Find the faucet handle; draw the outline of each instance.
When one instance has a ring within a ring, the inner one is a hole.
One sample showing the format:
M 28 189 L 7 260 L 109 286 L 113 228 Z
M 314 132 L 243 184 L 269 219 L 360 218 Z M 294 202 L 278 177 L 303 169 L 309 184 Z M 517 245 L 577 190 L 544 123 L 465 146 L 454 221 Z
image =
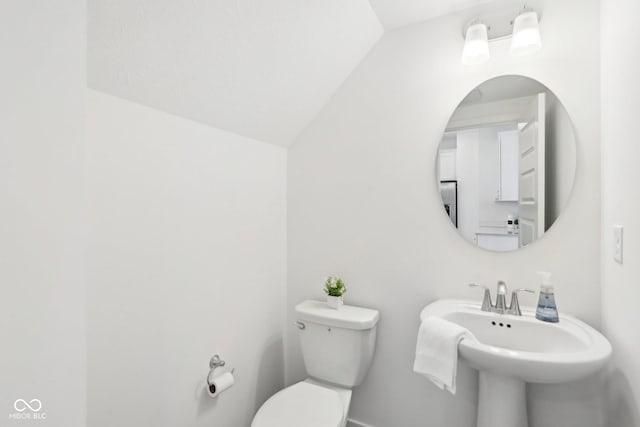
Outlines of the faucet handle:
M 528 288 L 520 288 L 513 291 L 512 294 L 516 294 L 520 292 L 535 293 L 536 291 L 532 289 Z
M 483 311 L 491 311 L 493 307 L 493 303 L 492 303 L 490 290 L 487 286 L 480 284 L 475 283 L 471 283 L 467 286 L 471 287 L 482 288 L 484 289 L 484 294 L 481 309 Z
M 520 316 L 522 315 L 519 304 L 518 293 L 522 292 L 535 293 L 535 291 L 531 289 L 527 288 L 521 288 L 513 291 L 511 297 L 510 305 L 506 313 L 512 315 Z

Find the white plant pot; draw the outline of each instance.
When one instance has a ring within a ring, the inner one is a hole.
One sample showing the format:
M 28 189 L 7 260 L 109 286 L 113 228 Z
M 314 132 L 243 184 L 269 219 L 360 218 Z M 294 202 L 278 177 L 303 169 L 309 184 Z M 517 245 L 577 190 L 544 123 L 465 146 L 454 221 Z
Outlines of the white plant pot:
M 327 295 L 327 305 L 331 308 L 335 309 L 339 309 L 342 304 L 343 306 L 343 297 L 341 296 L 339 297 Z

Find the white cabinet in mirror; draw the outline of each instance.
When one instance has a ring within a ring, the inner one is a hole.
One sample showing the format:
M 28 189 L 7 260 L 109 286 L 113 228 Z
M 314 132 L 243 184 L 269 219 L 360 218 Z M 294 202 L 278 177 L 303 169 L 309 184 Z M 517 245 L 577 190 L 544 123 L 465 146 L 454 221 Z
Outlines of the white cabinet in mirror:
M 576 142 L 572 124 L 565 109 L 550 90 L 535 80 L 520 76 L 502 76 L 481 84 L 463 99 L 451 117 L 439 146 L 437 177 L 445 211 L 460 234 L 468 241 L 482 248 L 495 251 L 511 251 L 530 244 L 541 238 L 557 219 L 571 192 L 576 165 Z

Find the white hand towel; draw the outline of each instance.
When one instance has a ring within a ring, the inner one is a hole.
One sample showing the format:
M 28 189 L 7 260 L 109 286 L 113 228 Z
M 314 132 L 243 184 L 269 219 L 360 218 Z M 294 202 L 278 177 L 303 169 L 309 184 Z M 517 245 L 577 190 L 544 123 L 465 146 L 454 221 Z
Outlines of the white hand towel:
M 424 375 L 441 389 L 446 390 L 454 394 L 456 393 L 456 384 L 458 353 L 458 344 L 463 339 L 471 339 L 475 341 L 475 337 L 465 328 L 439 317 L 431 316 L 424 320 L 420 327 L 417 340 L 414 371 Z

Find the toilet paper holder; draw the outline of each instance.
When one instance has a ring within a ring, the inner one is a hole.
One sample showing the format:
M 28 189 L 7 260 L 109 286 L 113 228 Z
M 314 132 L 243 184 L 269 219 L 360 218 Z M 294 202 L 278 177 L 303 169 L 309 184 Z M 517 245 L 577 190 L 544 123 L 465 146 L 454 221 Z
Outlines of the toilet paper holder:
M 214 372 L 217 368 L 224 367 L 226 364 L 226 362 L 220 358 L 219 354 L 215 354 L 210 360 L 209 365 L 210 369 L 209 373 L 207 377 L 207 382 L 208 386 L 212 386 L 212 380 Z M 232 368 L 231 371 L 232 375 L 235 371 L 235 368 Z
M 211 370 L 212 369 L 216 369 L 216 368 L 225 366 L 226 362 L 220 358 L 219 354 L 215 354 L 210 360 L 209 365 Z

